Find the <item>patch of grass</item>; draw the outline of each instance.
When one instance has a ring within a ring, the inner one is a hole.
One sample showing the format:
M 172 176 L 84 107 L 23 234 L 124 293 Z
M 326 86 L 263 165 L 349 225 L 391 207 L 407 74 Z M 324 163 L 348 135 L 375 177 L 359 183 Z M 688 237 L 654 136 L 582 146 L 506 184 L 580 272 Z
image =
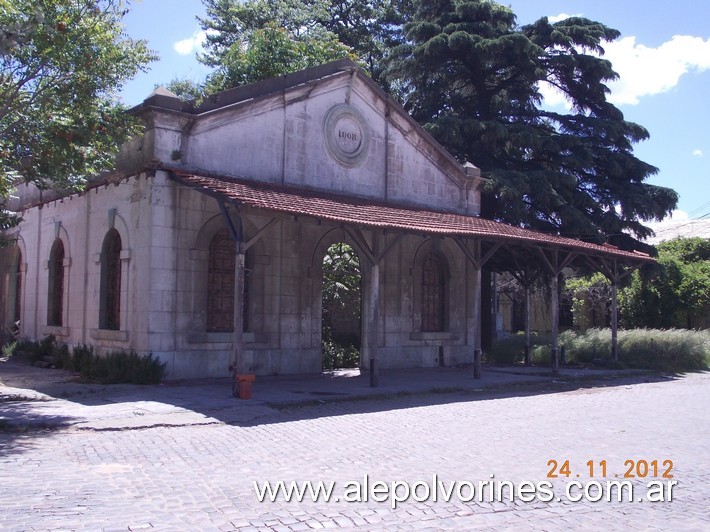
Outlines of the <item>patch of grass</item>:
M 618 334 L 618 363 L 612 359 L 611 346 L 611 333 L 609 329 L 591 329 L 583 333 L 567 331 L 560 335 L 560 344 L 565 346 L 569 363 L 592 363 L 596 365 L 613 368 L 625 367 L 637 369 L 647 369 L 673 372 L 696 371 L 710 368 L 710 331 L 697 331 L 682 329 L 661 330 L 657 329 L 642 329 L 620 330 Z
M 706 370 L 710 368 L 710 330 L 694 331 L 681 329 L 661 330 L 652 330 L 639 329 L 619 332 L 619 343 L 620 359 L 630 368 L 646 368 L 674 372 Z
M 560 334 L 559 345 L 564 346 L 567 364 L 592 364 L 612 369 L 629 368 L 673 372 L 710 370 L 710 331 L 695 331 L 684 329 L 632 329 L 619 331 L 617 347 L 619 356 L 619 362 L 613 360 L 611 354 L 611 331 L 607 329 L 590 329 L 584 332 L 566 331 Z M 533 352 L 533 362 L 540 364 L 550 364 L 550 346 L 536 346 Z
M 710 330 L 697 331 L 681 329 L 662 330 L 658 329 L 635 329 L 618 331 L 618 344 L 619 362 L 613 361 L 611 351 L 611 333 L 609 329 L 590 329 L 584 332 L 566 331 L 559 335 L 559 346 L 564 347 L 566 364 L 589 364 L 614 369 L 629 368 L 673 372 L 696 371 L 710 369 Z M 515 335 L 498 342 L 492 351 L 493 359 L 498 362 L 510 360 L 514 363 L 521 361 L 522 341 L 519 335 Z M 536 336 L 532 350 L 532 360 L 534 364 L 549 365 L 551 361 L 551 350 L 548 337 Z

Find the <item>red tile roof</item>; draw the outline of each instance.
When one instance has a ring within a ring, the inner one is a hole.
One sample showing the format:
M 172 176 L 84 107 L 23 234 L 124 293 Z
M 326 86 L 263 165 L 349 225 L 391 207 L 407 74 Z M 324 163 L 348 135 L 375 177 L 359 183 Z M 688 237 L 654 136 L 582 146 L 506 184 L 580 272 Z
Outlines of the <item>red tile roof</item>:
M 624 251 L 607 244 L 600 245 L 530 230 L 478 217 L 420 209 L 380 202 L 370 199 L 338 195 L 304 188 L 256 181 L 199 175 L 177 170 L 172 170 L 173 179 L 187 186 L 232 200 L 242 205 L 260 209 L 373 228 L 390 228 L 407 232 L 455 236 L 479 237 L 484 240 L 516 242 L 520 244 L 539 244 L 570 249 L 587 254 L 613 256 L 621 258 L 645 261 L 654 260 L 645 253 Z

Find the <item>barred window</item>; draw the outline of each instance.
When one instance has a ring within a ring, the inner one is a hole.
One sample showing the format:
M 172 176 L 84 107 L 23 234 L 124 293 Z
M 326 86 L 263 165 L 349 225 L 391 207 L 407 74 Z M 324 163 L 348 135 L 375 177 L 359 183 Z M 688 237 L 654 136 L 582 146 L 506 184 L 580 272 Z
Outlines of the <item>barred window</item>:
M 48 309 L 47 324 L 51 326 L 63 326 L 63 321 L 64 280 L 64 260 L 65 256 L 64 245 L 60 239 L 55 239 L 50 252 L 48 272 Z
M 232 332 L 234 328 L 234 294 L 236 249 L 234 241 L 225 229 L 216 233 L 210 242 L 208 257 L 207 302 L 207 317 L 206 328 L 208 332 Z M 247 332 L 250 328 L 249 314 L 250 284 L 250 269 L 247 268 L 249 256 L 247 256 L 245 267 L 243 302 L 244 306 L 243 321 L 243 330 Z
M 212 239 L 209 246 L 207 296 L 207 330 L 213 332 L 229 332 L 233 330 L 234 312 L 234 281 L 235 259 L 235 246 L 227 231 L 218 231 Z
M 446 320 L 446 299 L 445 295 L 446 279 L 444 266 L 441 259 L 435 253 L 430 253 L 425 259 L 422 265 L 422 284 L 421 317 L 422 321 L 421 328 L 422 332 L 440 332 L 445 330 Z
M 120 330 L 120 307 L 121 285 L 121 253 L 122 247 L 121 238 L 117 230 L 112 228 L 107 233 L 104 239 L 101 255 L 101 276 L 100 299 L 100 312 L 99 329 Z

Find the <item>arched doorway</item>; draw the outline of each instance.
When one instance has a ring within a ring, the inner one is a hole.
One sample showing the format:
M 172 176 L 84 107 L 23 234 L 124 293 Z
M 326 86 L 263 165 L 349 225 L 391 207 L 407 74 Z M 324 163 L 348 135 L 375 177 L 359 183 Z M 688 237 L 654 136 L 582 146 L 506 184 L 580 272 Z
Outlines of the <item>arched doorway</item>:
M 322 358 L 324 371 L 347 368 L 356 368 L 360 365 L 362 299 L 360 258 L 352 247 L 342 241 L 331 245 L 324 256 L 322 266 L 323 275 L 322 292 Z

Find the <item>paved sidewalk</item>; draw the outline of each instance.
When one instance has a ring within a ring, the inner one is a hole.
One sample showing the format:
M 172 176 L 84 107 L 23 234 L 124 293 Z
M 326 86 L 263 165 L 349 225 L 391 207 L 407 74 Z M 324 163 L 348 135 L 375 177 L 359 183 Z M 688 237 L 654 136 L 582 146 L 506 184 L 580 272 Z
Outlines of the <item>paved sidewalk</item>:
M 368 374 L 362 374 L 357 370 L 345 370 L 317 375 L 277 376 L 258 376 L 253 386 L 252 400 L 241 400 L 231 396 L 230 378 L 171 381 L 155 386 L 85 384 L 78 382 L 77 375 L 65 370 L 37 368 L 16 360 L 0 360 L 0 425 L 20 429 L 63 428 L 113 430 L 162 426 L 183 426 L 221 424 L 254 424 L 274 414 L 281 407 L 353 400 L 375 399 L 413 394 L 418 395 L 431 395 L 457 392 L 468 395 L 473 394 L 523 395 L 533 390 L 537 393 L 594 385 L 614 385 L 629 381 L 641 382 L 659 378 L 648 372 L 575 368 L 562 368 L 559 376 L 553 378 L 548 367 L 484 367 L 482 379 L 474 379 L 470 368 L 433 368 L 380 371 L 379 387 L 370 387 Z
M 379 389 L 369 389 L 367 375 L 258 377 L 252 401 L 233 399 L 228 379 L 189 381 L 149 387 L 82 385 L 72 381 L 72 374 L 0 361 L 0 487 L 0 530 L 133 530 L 298 531 L 336 528 L 379 531 L 408 530 L 709 530 L 710 470 L 710 372 L 668 377 L 649 373 L 566 370 L 556 379 L 543 369 L 484 367 L 484 379 L 474 380 L 466 368 L 382 372 Z M 331 485 L 334 497 L 287 497 L 285 492 L 263 499 L 256 489 L 266 483 L 305 487 L 306 481 Z M 624 479 L 630 462 L 637 465 L 638 478 L 629 479 L 633 489 L 624 500 L 595 498 L 608 482 Z M 416 492 L 395 506 L 392 498 L 375 500 L 374 483 L 389 486 L 406 481 Z M 491 479 L 519 487 L 516 497 L 485 495 L 480 483 Z M 551 483 L 550 497 L 522 498 L 522 487 Z M 668 499 L 651 500 L 649 486 L 661 481 Z M 354 482 L 368 497 L 344 498 Z M 551 461 L 558 461 L 557 479 L 551 476 Z M 638 466 L 663 465 L 658 471 Z M 589 498 L 578 497 L 592 487 Z M 671 501 L 670 481 L 676 484 Z

